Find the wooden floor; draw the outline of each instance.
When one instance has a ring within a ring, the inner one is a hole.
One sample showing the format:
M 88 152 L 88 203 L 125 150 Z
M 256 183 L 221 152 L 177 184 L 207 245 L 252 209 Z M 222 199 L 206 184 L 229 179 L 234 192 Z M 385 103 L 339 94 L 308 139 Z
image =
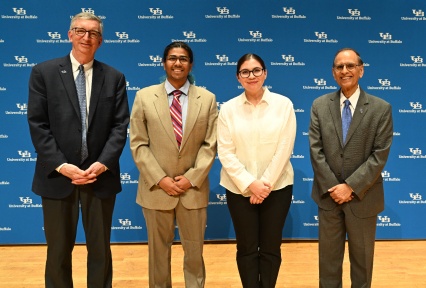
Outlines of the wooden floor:
M 376 241 L 375 266 L 373 276 L 373 287 L 391 288 L 422 288 L 426 287 L 426 241 Z M 0 246 L 0 288 L 31 288 L 44 287 L 43 283 L 44 265 L 46 248 L 43 244 L 34 246 Z M 305 241 L 297 242 L 292 241 L 282 243 L 282 256 L 283 260 L 278 281 L 276 287 L 306 288 L 318 287 L 317 245 L 316 241 Z M 147 262 L 147 244 L 120 244 L 112 246 L 114 273 L 113 287 L 120 288 L 133 288 L 148 287 Z M 241 287 L 235 260 L 235 243 L 206 243 L 204 253 L 207 275 L 206 288 L 212 288 Z M 79 245 L 75 249 L 73 257 L 74 288 L 81 288 L 86 287 L 85 282 L 86 273 L 85 266 L 85 246 Z M 182 260 L 183 252 L 180 244 L 173 245 L 172 266 L 173 287 L 184 287 L 182 271 Z M 348 258 L 346 254 L 344 264 L 344 287 L 350 287 Z

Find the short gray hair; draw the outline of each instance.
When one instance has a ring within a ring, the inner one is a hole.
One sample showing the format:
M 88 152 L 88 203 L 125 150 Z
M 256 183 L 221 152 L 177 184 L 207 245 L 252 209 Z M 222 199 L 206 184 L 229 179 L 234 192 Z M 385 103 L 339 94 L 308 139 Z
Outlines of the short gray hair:
M 79 13 L 74 16 L 73 17 L 70 24 L 70 30 L 75 27 L 73 27 L 74 22 L 78 19 L 90 20 L 94 20 L 98 22 L 100 26 L 100 31 L 99 31 L 102 35 L 103 31 L 103 23 L 101 19 L 97 16 L 92 13 L 88 12 L 83 12 Z

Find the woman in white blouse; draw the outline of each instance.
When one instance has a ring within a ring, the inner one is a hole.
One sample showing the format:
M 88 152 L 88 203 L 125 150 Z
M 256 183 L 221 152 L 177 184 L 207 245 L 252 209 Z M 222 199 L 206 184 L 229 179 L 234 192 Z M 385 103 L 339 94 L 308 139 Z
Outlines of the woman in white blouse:
M 292 103 L 287 97 L 271 92 L 263 85 L 268 73 L 263 60 L 257 54 L 244 54 L 237 63 L 237 79 L 244 88 L 244 92 L 221 106 L 217 129 L 218 153 L 222 166 L 220 184 L 226 188 L 227 201 L 236 234 L 237 246 L 237 264 L 243 287 L 275 287 L 281 263 L 281 252 L 282 233 L 286 217 L 291 205 L 294 173 L 290 160 L 294 145 L 296 129 L 296 119 Z

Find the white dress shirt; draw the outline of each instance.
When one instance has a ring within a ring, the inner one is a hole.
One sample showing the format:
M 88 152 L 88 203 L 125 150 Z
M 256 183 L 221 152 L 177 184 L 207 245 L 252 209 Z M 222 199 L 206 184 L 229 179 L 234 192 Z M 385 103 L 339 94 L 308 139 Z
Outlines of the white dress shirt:
M 86 105 L 87 109 L 86 116 L 86 127 L 88 123 L 88 121 L 91 94 L 93 70 L 93 64 L 94 60 L 91 61 L 83 64 L 85 73 L 86 93 Z M 74 80 L 77 78 L 79 71 L 79 67 L 81 63 L 78 62 L 70 52 L 70 57 L 72 65 Z
M 92 83 L 93 75 L 93 64 L 94 60 L 93 60 L 88 63 L 83 64 L 85 73 L 86 93 L 86 117 L 85 121 L 87 127 L 88 123 L 89 109 L 90 104 Z M 81 63 L 78 62 L 72 54 L 72 51 L 70 54 L 70 59 L 71 61 L 74 80 L 76 80 L 77 77 L 79 73 L 79 67 Z M 67 163 L 63 163 L 55 169 L 59 173 L 61 169 Z M 105 165 L 105 170 L 106 172 L 107 168 Z
M 359 85 L 357 89 L 349 98 L 348 97 L 347 99 L 341 90 L 340 97 L 340 109 L 341 113 L 343 113 L 343 109 L 345 105 L 344 102 L 345 100 L 349 100 L 350 102 L 350 109 L 352 116 L 353 116 L 355 109 L 356 106 L 359 99 L 360 94 L 360 90 Z
M 264 87 L 264 93 L 261 101 L 255 106 L 248 101 L 244 92 L 240 95 L 228 101 L 221 106 L 218 121 L 217 133 L 218 153 L 222 166 L 220 184 L 231 192 L 249 197 L 252 193 L 247 187 L 255 180 L 268 181 L 272 186 L 272 190 L 277 190 L 293 184 L 294 174 L 290 159 L 293 150 L 296 131 L 296 119 L 292 103 L 287 97 L 271 92 Z
M 168 96 L 169 108 L 172 104 L 173 100 L 173 91 L 178 90 L 180 90 L 182 93 L 179 99 L 182 109 L 182 131 L 184 135 L 184 133 L 188 107 L 188 93 L 190 85 L 190 82 L 187 80 L 183 86 L 176 90 L 166 78 L 165 83 L 165 88 Z

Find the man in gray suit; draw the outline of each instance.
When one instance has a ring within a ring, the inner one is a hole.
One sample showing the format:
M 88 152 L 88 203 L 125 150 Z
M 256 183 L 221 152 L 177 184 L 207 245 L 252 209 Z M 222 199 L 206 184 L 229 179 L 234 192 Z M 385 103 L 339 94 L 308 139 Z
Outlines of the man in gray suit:
M 342 287 L 342 264 L 344 256 L 346 236 L 348 240 L 352 288 L 371 287 L 377 214 L 384 210 L 384 190 L 381 174 L 388 157 L 393 135 L 392 117 L 390 104 L 378 98 L 368 94 L 359 87 L 358 82 L 364 73 L 363 61 L 355 49 L 345 48 L 337 52 L 334 59 L 332 72 L 341 90 L 318 97 L 312 104 L 309 134 L 311 160 L 314 173 L 314 181 L 312 191 L 312 197 L 318 206 L 319 226 L 319 286 L 329 288 Z
M 145 88 L 137 92 L 131 114 L 130 135 L 130 144 L 133 158 L 140 173 L 137 198 L 137 203 L 142 206 L 148 232 L 149 260 L 149 287 L 172 287 L 171 276 L 171 247 L 175 234 L 175 219 L 178 225 L 180 238 L 184 251 L 184 274 L 186 287 L 204 287 L 205 279 L 205 268 L 202 254 L 209 192 L 208 174 L 216 154 L 216 137 L 217 103 L 214 94 L 189 82 L 192 67 L 193 55 L 191 48 L 184 42 L 173 42 L 164 49 L 163 64 L 168 78 L 163 83 Z

